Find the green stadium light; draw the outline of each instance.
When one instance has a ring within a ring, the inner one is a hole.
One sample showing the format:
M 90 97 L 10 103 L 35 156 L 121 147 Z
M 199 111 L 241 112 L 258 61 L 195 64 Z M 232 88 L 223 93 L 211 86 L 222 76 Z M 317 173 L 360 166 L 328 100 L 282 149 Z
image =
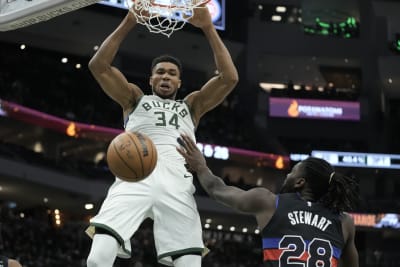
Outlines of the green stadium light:
M 329 35 L 329 31 L 327 29 L 323 29 L 322 31 L 321 29 L 321 34 L 324 35 Z
M 315 17 L 315 24 L 304 27 L 304 32 L 310 34 L 315 34 L 327 36 L 329 35 L 342 37 L 343 38 L 352 38 L 353 34 L 357 34 L 357 30 L 358 26 L 355 17 L 348 17 L 345 21 L 334 23 L 321 21 L 320 17 Z M 399 44 L 400 47 L 400 41 Z
M 330 28 L 331 25 L 327 23 L 323 22 L 320 22 L 317 24 L 323 28 Z

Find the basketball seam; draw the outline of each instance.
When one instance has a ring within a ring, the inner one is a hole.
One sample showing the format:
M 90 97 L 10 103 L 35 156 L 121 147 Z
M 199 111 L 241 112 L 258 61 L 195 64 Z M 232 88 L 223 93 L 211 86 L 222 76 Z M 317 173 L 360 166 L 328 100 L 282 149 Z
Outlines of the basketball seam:
M 155 152 L 156 154 L 155 148 L 156 147 L 152 145 L 151 147 L 152 151 L 151 166 L 155 165 L 153 163 L 153 159 L 156 163 L 155 157 L 156 155 Z M 154 167 L 152 171 L 154 170 L 155 166 Z
M 138 148 L 138 147 L 130 134 L 128 134 L 129 137 L 135 146 L 137 150 L 138 152 L 139 150 L 139 157 L 141 164 L 142 174 L 143 178 L 145 175 L 144 171 L 144 167 L 142 158 L 141 153 L 142 155 L 140 148 Z M 135 133 L 130 133 L 133 134 Z M 140 143 L 140 140 L 139 141 Z
M 118 156 L 127 168 L 131 170 L 135 175 L 136 176 L 135 179 L 138 179 L 138 176 L 135 170 L 131 168 L 127 162 L 126 163 L 124 159 L 121 155 L 116 147 L 116 145 L 117 144 L 113 143 L 113 147 Z M 123 178 L 127 178 L 125 177 L 120 177 Z

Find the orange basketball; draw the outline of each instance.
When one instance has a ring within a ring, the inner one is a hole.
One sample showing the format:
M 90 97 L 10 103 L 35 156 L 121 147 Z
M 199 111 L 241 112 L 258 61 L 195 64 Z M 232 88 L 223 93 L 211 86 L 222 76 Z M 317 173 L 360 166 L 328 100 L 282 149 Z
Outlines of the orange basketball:
M 126 181 L 131 182 L 139 181 L 147 177 L 155 168 L 157 161 L 157 152 L 154 144 L 151 139 L 144 134 L 137 132 L 123 132 L 114 138 L 109 145 L 107 152 L 107 160 L 108 166 L 112 173 L 119 178 Z

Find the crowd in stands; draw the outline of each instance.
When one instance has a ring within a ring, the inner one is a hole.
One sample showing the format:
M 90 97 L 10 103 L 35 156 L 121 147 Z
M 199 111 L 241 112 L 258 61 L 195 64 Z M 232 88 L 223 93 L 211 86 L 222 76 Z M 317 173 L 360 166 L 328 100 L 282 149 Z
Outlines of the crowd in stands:
M 0 233 L 0 254 L 17 259 L 26 267 L 73 267 L 86 266 L 86 258 L 90 248 L 91 241 L 84 231 L 88 224 L 81 221 L 66 222 L 57 227 L 52 221 L 48 211 L 43 206 L 24 212 L 23 219 L 16 210 L 3 206 Z M 228 232 L 213 230 L 204 230 L 204 242 L 211 252 L 204 258 L 203 266 L 208 267 L 261 267 L 262 254 L 261 249 L 261 241 L 258 235 Z M 117 259 L 115 266 L 126 267 L 152 267 L 163 266 L 158 264 L 156 254 L 152 229 L 152 222 L 150 220 L 144 222 L 131 241 L 132 245 L 132 258 L 128 260 Z
M 106 96 L 87 69 L 88 58 L 78 58 L 81 65 L 80 70 L 75 67 L 77 60 L 62 64 L 60 54 L 28 47 L 24 50 L 20 50 L 16 45 L 2 44 L 0 55 L 4 64 L 0 64 L 0 99 L 6 100 L 66 119 L 86 123 L 122 129 L 123 125 L 122 111 L 119 105 Z M 239 142 L 248 147 L 258 147 L 249 133 L 240 130 L 255 126 L 249 118 L 250 113 L 242 111 L 245 107 L 238 104 L 239 100 L 238 93 L 236 89 L 220 106 L 202 118 L 198 133 L 199 138 L 203 138 L 219 144 L 225 145 Z M 150 73 L 147 73 L 148 67 L 142 77 L 127 78 L 141 87 L 145 93 L 149 93 L 148 80 Z M 178 92 L 177 98 L 183 98 L 187 93 L 200 88 L 191 88 L 189 84 L 184 84 L 183 92 Z
M 59 226 L 55 225 L 50 216 L 50 211 L 43 207 L 38 207 L 27 210 L 20 210 L 2 205 L 1 210 L 0 239 L 0 255 L 5 255 L 19 260 L 24 267 L 75 267 L 86 266 L 86 258 L 90 249 L 91 240 L 84 232 L 89 223 L 82 221 L 65 221 Z M 203 234 L 205 244 L 211 251 L 204 257 L 202 266 L 207 267 L 262 267 L 262 253 L 260 236 L 255 234 L 223 231 L 204 229 Z M 164 266 L 157 263 L 152 228 L 152 221 L 148 220 L 144 222 L 131 241 L 132 245 L 132 259 L 116 259 L 115 267 L 157 267 Z M 397 251 L 397 238 L 387 238 L 383 241 L 380 236 L 376 234 L 373 246 L 364 248 L 359 246 L 360 266 L 367 267 L 397 267 L 400 263 L 400 258 Z M 20 216 L 23 211 L 24 217 Z

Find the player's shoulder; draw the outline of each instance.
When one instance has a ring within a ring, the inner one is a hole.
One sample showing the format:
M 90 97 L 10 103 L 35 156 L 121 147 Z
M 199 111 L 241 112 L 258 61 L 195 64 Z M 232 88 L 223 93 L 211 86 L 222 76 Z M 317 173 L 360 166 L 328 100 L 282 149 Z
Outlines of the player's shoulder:
M 247 192 L 252 195 L 254 200 L 257 200 L 261 202 L 266 204 L 271 203 L 275 203 L 275 200 L 277 196 L 273 192 L 268 189 L 264 187 L 254 187 Z

